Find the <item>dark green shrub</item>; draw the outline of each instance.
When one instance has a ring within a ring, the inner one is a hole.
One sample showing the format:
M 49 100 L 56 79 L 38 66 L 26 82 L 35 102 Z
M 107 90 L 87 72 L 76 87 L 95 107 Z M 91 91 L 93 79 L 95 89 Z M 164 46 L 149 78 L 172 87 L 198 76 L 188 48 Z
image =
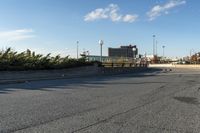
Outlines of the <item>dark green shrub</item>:
M 47 54 L 46 56 L 39 54 L 37 54 L 28 49 L 27 51 L 19 53 L 15 51 L 10 48 L 8 48 L 8 49 L 0 51 L 0 71 L 7 70 L 35 70 L 54 69 L 62 69 L 74 67 L 78 67 L 82 66 L 93 65 L 93 63 L 91 62 L 86 62 L 85 58 L 81 58 L 77 60 L 78 59 L 69 58 L 69 56 L 63 57 L 62 57 L 59 55 L 58 55 L 54 57 L 50 55 L 52 54 Z

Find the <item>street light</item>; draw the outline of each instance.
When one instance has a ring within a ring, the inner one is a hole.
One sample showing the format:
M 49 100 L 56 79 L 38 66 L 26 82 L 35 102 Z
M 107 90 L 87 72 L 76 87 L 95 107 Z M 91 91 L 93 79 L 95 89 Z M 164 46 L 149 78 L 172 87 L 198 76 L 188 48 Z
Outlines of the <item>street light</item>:
M 194 49 L 190 49 L 190 65 L 192 62 L 192 57 L 193 53 L 195 53 Z
M 104 42 L 102 41 L 104 40 L 99 40 L 100 50 L 100 62 L 102 62 L 102 46 Z
M 163 49 L 163 59 L 165 55 L 165 51 L 164 50 L 166 46 L 163 45 L 162 47 Z
M 195 53 L 194 49 L 190 49 L 190 58 L 194 52 Z
M 200 55 L 198 52 L 197 54 L 197 64 L 199 64 L 199 59 L 200 59 L 199 55 Z
M 86 52 L 89 57 L 89 51 L 86 51 Z
M 136 60 L 135 62 L 136 58 L 135 60 L 136 56 L 137 52 L 136 54 L 137 50 L 137 48 L 136 47 L 132 47 L 134 48 L 132 49 L 133 51 L 133 55 L 134 53 L 133 58 L 134 66 L 136 66 Z
M 158 54 L 157 48 L 158 46 L 158 41 L 156 39 L 155 51 L 157 57 Z
M 80 41 L 75 42 L 77 43 L 77 60 L 79 57 L 79 44 L 78 46 L 79 42 Z
M 147 53 L 145 51 L 144 54 L 145 65 L 147 65 Z
M 135 58 L 137 53 L 135 52 L 137 52 L 137 48 L 133 47 L 135 48 L 132 49 L 134 54 L 134 58 Z
M 155 54 L 155 39 L 156 35 L 153 35 L 153 57 Z

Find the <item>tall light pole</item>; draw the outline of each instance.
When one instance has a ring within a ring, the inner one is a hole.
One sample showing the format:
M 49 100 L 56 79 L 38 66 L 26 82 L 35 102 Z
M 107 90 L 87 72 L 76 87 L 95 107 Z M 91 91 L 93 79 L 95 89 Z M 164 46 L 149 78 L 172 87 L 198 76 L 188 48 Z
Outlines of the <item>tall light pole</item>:
M 79 57 L 79 41 L 75 42 L 77 43 L 77 60 Z
M 199 58 L 200 54 L 198 52 L 197 54 L 197 64 L 199 64 L 199 62 L 200 56 Z
M 163 49 L 163 59 L 165 55 L 165 51 L 164 50 L 166 46 L 163 45 L 162 47 Z
M 132 50 L 133 50 L 134 55 L 133 56 L 135 60 L 136 57 L 137 52 L 136 54 L 137 51 L 137 48 L 134 47 Z
M 194 52 L 195 53 L 194 49 L 190 49 L 190 58 Z
M 157 57 L 158 53 L 157 49 L 158 43 L 158 41 L 156 39 L 156 46 L 155 47 L 156 51 L 155 49 L 156 55 Z
M 153 57 L 155 54 L 155 39 L 156 35 L 153 35 Z
M 193 53 L 195 53 L 194 49 L 191 49 L 190 52 L 190 65 L 192 62 L 192 57 Z
M 148 53 L 144 52 L 144 58 L 145 64 L 143 65 L 147 66 L 147 54 Z
M 136 56 L 137 48 L 135 47 L 132 49 L 134 54 L 133 56 L 135 56 L 133 58 L 134 64 L 136 67 Z
M 100 50 L 100 62 L 102 62 L 102 47 L 104 42 L 102 41 L 104 40 L 99 40 Z

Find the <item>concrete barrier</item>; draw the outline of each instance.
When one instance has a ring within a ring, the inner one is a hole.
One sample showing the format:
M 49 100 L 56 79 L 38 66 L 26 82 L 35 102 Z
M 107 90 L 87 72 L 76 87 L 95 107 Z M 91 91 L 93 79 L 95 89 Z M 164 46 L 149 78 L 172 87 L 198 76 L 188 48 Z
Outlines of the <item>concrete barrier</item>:
M 152 68 L 166 68 L 164 67 L 169 68 L 178 68 L 193 69 L 200 69 L 200 65 L 198 64 L 150 64 L 149 67 Z
M 56 79 L 74 78 L 79 77 L 86 77 L 98 75 L 109 75 L 131 73 L 142 72 L 148 69 L 145 67 L 125 68 L 121 68 L 123 67 L 115 68 L 109 68 L 93 66 L 86 66 L 88 67 L 83 67 L 67 69 L 59 70 L 46 70 L 28 71 L 4 71 L 0 72 L 0 82 L 1 84 L 6 83 L 18 83 L 29 81 L 39 80 Z
M 181 68 L 194 69 L 200 69 L 200 65 L 174 65 L 175 68 Z
M 44 70 L 26 71 L 1 71 L 0 74 L 0 83 L 19 83 L 29 81 L 39 80 L 56 79 L 73 78 L 75 77 L 88 76 L 94 75 L 97 71 L 96 67 L 92 66 L 88 66 L 86 67 L 82 67 L 74 68 L 59 70 Z
M 149 64 L 150 69 L 151 67 L 155 68 L 166 67 L 176 67 L 174 65 L 170 64 Z
M 148 68 L 146 67 L 124 67 L 126 68 L 120 67 L 112 67 L 114 68 L 110 67 L 102 67 L 98 68 L 98 73 L 101 74 L 109 75 L 110 74 L 121 74 L 125 73 L 123 74 L 130 73 L 137 73 L 146 71 Z

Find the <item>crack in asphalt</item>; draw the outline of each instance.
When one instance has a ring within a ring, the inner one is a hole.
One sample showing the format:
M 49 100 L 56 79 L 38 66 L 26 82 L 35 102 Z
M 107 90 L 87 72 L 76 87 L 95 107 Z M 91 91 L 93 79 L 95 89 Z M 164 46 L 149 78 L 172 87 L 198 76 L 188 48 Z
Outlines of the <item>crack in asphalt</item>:
M 97 108 L 91 108 L 86 110 L 85 110 L 81 112 L 73 113 L 65 116 L 59 117 L 59 115 L 56 119 L 55 116 L 53 119 L 49 119 L 49 120 L 37 123 L 38 124 L 25 125 L 19 128 L 4 130 L 6 131 L 0 131 L 0 133 L 10 133 L 23 130 L 30 128 L 35 127 L 49 123 L 54 121 L 58 121 L 57 120 L 69 117 L 76 115 L 82 114 L 82 113 L 94 110 Z
M 171 96 L 172 95 L 173 95 L 182 91 L 188 88 L 184 88 L 179 90 L 178 90 L 171 93 L 167 95 L 157 99 L 150 101 L 139 106 L 137 106 L 126 111 L 111 115 L 111 116 L 102 120 L 98 121 L 97 122 L 86 126 L 73 131 L 70 133 L 76 133 L 87 129 L 100 124 L 103 123 L 107 122 L 116 117 L 124 114 L 128 113 L 137 109 L 139 109 L 145 106 L 158 101 L 159 100 L 164 99 Z
M 111 115 L 111 116 L 96 122 L 83 127 L 73 131 L 71 132 L 74 133 L 79 132 L 87 129 L 94 126 L 98 125 L 102 123 L 105 123 L 116 117 L 130 112 L 141 108 L 145 106 L 153 103 L 158 101 L 159 100 L 164 99 L 182 91 L 188 88 L 185 88 L 187 87 L 180 89 L 179 89 L 176 91 L 172 92 L 167 95 L 163 96 L 163 97 L 152 100 L 143 104 L 130 109 L 123 112 L 118 113 Z M 28 125 L 26 125 L 20 128 L 12 129 L 9 130 L 9 129 L 5 131 L 5 133 L 14 132 L 24 130 L 30 128 L 35 127 L 46 124 L 52 122 L 62 119 L 73 116 L 81 114 L 85 114 L 83 113 L 93 111 L 98 109 L 100 107 L 96 108 L 98 107 L 94 108 L 92 108 L 84 110 L 80 112 L 73 113 L 69 115 L 58 116 L 57 118 L 53 118 L 46 121 L 41 122 L 36 124 Z M 166 87 L 164 86 L 162 86 L 158 88 L 160 88 L 161 89 Z M 2 132 L 4 133 L 3 130 Z
M 31 128 L 41 126 L 39 125 L 44 125 L 58 120 L 74 116 L 83 114 L 87 112 L 93 111 L 103 107 L 108 106 L 110 105 L 108 104 L 106 105 L 104 105 L 96 107 L 83 110 L 79 112 L 73 113 L 67 115 L 63 114 L 61 117 L 61 115 L 53 118 L 51 118 L 45 121 L 41 121 L 38 123 L 28 125 L 24 125 L 18 128 L 10 129 L 9 129 L 2 131 L 0 129 L 0 133 L 10 133 L 20 131 Z
M 126 122 L 123 122 L 119 129 L 115 132 L 117 133 L 121 133 L 121 129 L 128 125 L 128 122 L 130 121 L 126 120 L 124 121 Z M 155 113 L 156 114 L 157 114 L 161 112 L 163 110 L 160 110 Z M 162 86 L 160 87 L 158 88 L 165 88 Z M 137 115 L 136 113 L 134 116 L 133 114 L 133 117 Z M 161 106 L 167 106 L 165 105 L 167 104 L 163 105 Z M 131 119 L 130 117 L 129 119 Z

